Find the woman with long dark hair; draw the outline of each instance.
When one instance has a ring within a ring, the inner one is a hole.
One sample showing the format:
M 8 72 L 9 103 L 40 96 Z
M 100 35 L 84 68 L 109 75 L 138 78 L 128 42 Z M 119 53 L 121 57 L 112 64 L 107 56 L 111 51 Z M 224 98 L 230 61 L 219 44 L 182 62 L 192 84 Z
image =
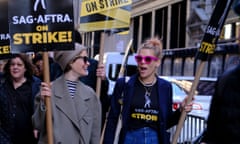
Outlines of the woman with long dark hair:
M 3 74 L 0 79 L 1 80 L 0 85 L 0 144 L 32 144 L 36 143 L 36 139 L 34 137 L 32 124 L 31 117 L 33 113 L 34 103 L 34 97 L 39 90 L 40 84 L 40 80 L 33 76 L 33 68 L 31 63 L 28 57 L 24 54 L 13 54 L 11 58 L 9 59 L 5 65 Z

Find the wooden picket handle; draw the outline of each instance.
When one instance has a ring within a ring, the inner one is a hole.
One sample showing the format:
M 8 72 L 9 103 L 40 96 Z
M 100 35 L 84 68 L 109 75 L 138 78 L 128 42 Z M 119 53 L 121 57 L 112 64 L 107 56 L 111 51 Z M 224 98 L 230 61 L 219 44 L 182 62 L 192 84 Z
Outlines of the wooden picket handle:
M 120 71 L 118 77 L 119 78 L 124 76 L 125 67 L 125 63 L 126 64 L 129 52 L 132 45 L 132 41 L 134 40 L 131 39 L 128 44 L 127 49 L 126 47 L 125 53 L 121 66 Z
M 120 77 L 124 76 L 124 70 L 125 70 L 124 66 L 126 62 L 128 55 L 130 49 L 132 45 L 132 38 L 128 44 L 127 49 L 126 47 L 125 53 L 121 66 L 120 71 L 118 77 Z M 103 144 L 104 135 L 106 127 L 107 121 L 107 117 L 106 120 L 105 120 L 101 136 L 100 143 L 101 144 Z M 110 107 L 108 111 L 109 113 L 110 109 Z
M 104 48 L 104 32 L 102 32 L 101 35 L 100 46 L 99 55 L 98 66 L 101 64 L 103 64 Z M 101 77 L 97 77 L 96 90 L 96 94 L 98 97 L 99 98 L 100 98 L 101 86 Z
M 52 118 L 52 114 L 51 99 L 48 95 L 46 98 L 45 96 L 46 112 L 46 122 L 47 134 L 48 144 L 53 144 L 53 131 Z M 45 82 L 49 85 L 50 85 L 50 81 L 49 68 L 49 61 L 48 52 L 43 52 L 43 70 L 44 82 Z
M 194 96 L 197 86 L 199 82 L 200 77 L 204 68 L 206 62 L 205 61 L 201 61 L 197 70 L 197 72 L 194 79 L 190 92 L 187 98 L 187 103 L 185 104 L 189 104 L 192 100 Z M 181 129 L 184 123 L 187 113 L 184 111 L 182 111 L 181 114 L 177 127 L 177 128 L 172 141 L 172 144 L 177 144 L 177 140 L 181 131 Z

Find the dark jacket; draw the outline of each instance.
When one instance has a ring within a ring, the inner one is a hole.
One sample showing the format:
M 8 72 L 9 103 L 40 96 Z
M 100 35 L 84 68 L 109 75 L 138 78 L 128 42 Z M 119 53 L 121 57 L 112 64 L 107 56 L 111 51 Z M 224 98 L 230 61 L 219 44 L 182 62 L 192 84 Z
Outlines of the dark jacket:
M 202 141 L 211 144 L 239 144 L 240 142 L 239 133 L 240 135 L 240 89 L 239 85 L 240 81 L 240 65 L 239 65 L 233 69 L 230 70 L 225 72 L 222 76 L 218 78 L 216 85 L 215 93 L 214 94 L 211 102 L 210 111 L 207 123 L 207 129 L 204 136 Z
M 115 132 L 121 105 L 120 106 L 119 101 L 121 98 L 122 90 L 124 89 L 123 105 L 122 116 L 122 126 L 119 143 L 122 144 L 125 138 L 129 123 L 128 124 L 130 110 L 130 106 L 133 94 L 136 90 L 134 89 L 134 85 L 137 79 L 138 75 L 136 74 L 131 77 L 126 85 L 125 84 L 125 79 L 123 78 L 118 79 L 115 86 L 111 101 L 111 107 L 104 137 L 104 144 L 112 144 L 114 139 Z M 170 133 L 166 130 L 177 123 L 181 113 L 180 112 L 179 110 L 173 113 L 172 108 L 172 87 L 170 83 L 160 78 L 158 78 L 157 83 L 158 87 L 159 107 L 160 112 L 159 115 L 161 121 L 159 121 L 159 132 L 158 130 L 159 138 L 159 143 L 164 144 L 169 144 L 170 142 Z
M 13 120 L 12 119 L 12 109 L 11 111 L 12 104 L 11 107 L 9 101 L 12 101 L 10 100 L 6 100 L 8 99 L 8 95 L 6 95 L 6 90 L 9 86 L 8 87 L 7 80 L 2 76 L 4 75 L 0 75 L 0 144 L 11 144 L 11 131 L 14 131 L 14 128 L 12 124 Z M 35 77 L 33 77 L 31 82 L 32 88 L 32 104 L 31 104 L 33 107 L 34 98 L 38 91 L 39 91 L 41 80 Z M 32 110 L 33 112 L 33 108 L 32 106 Z M 29 140 L 31 139 L 29 138 L 28 138 Z M 32 115 L 31 113 L 30 116 Z
M 88 68 L 88 75 L 83 77 L 78 78 L 85 84 L 89 86 L 95 90 L 96 92 L 97 80 L 96 72 L 98 65 L 98 61 L 94 59 L 89 59 L 90 66 Z M 110 99 L 107 92 L 108 92 L 108 87 L 109 83 L 107 79 L 101 81 L 101 87 L 100 98 L 102 109 L 102 128 L 105 122 L 106 116 L 106 115 L 109 109 L 110 103 Z

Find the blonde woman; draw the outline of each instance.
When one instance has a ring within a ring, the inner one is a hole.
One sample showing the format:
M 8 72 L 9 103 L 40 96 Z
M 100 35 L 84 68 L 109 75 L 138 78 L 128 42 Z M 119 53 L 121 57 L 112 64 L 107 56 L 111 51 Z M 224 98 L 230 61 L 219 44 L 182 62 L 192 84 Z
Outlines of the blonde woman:
M 110 113 L 109 112 L 108 119 L 106 129 L 104 137 L 104 144 L 112 144 L 114 140 L 116 127 L 119 115 L 121 111 L 122 119 L 122 126 L 119 139 L 120 144 L 170 144 L 170 133 L 167 132 L 167 129 L 176 124 L 180 116 L 180 109 L 174 112 L 172 110 L 172 88 L 170 83 L 160 78 L 156 74 L 157 68 L 160 66 L 162 53 L 162 43 L 159 39 L 155 38 L 151 38 L 141 45 L 135 57 L 135 59 L 138 65 L 138 74 L 133 75 L 126 84 L 124 78 L 120 78 L 116 83 L 112 97 Z M 184 101 L 181 108 L 189 112 L 191 109 L 191 104 L 185 106 Z M 122 112 L 120 109 L 121 105 L 119 102 L 122 98 Z M 121 97 L 123 92 L 123 98 Z

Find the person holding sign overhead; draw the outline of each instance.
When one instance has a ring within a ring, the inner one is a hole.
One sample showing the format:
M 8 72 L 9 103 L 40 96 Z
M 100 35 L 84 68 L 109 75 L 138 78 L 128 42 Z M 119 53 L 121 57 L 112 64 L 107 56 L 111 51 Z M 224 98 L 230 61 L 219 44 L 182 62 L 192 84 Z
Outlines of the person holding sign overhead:
M 180 114 L 181 110 L 185 110 L 187 112 L 191 111 L 192 107 L 191 104 L 186 105 L 186 101 L 182 101 L 181 108 L 173 112 L 172 109 L 172 86 L 169 82 L 162 79 L 158 77 L 156 73 L 159 66 L 161 62 L 162 48 L 162 43 L 159 39 L 155 38 L 151 38 L 141 45 L 135 57 L 135 59 L 138 65 L 138 74 L 131 76 L 127 83 L 124 78 L 118 79 L 115 86 L 111 101 L 111 108 L 108 116 L 105 134 L 103 144 L 113 144 L 116 129 L 119 116 L 121 113 L 122 126 L 119 138 L 119 144 L 170 144 L 170 133 L 166 131 L 173 125 L 177 124 Z M 122 104 L 122 110 L 120 109 Z
M 53 125 L 53 138 L 55 144 L 59 143 L 66 144 L 70 143 L 75 144 L 99 144 L 100 139 L 101 121 L 101 108 L 100 101 L 96 95 L 92 88 L 79 81 L 79 77 L 87 76 L 88 72 L 87 70 L 89 65 L 86 48 L 78 43 L 75 43 L 75 50 L 69 51 L 59 51 L 55 52 L 54 57 L 56 61 L 61 67 L 63 71 L 63 75 L 58 78 L 52 82 L 51 86 L 44 82 L 41 85 L 41 89 L 35 100 L 35 112 L 32 118 L 34 127 L 36 129 L 39 131 L 39 144 L 47 144 L 47 140 L 45 120 L 46 108 L 45 109 L 44 98 L 47 96 L 51 96 L 52 115 Z

